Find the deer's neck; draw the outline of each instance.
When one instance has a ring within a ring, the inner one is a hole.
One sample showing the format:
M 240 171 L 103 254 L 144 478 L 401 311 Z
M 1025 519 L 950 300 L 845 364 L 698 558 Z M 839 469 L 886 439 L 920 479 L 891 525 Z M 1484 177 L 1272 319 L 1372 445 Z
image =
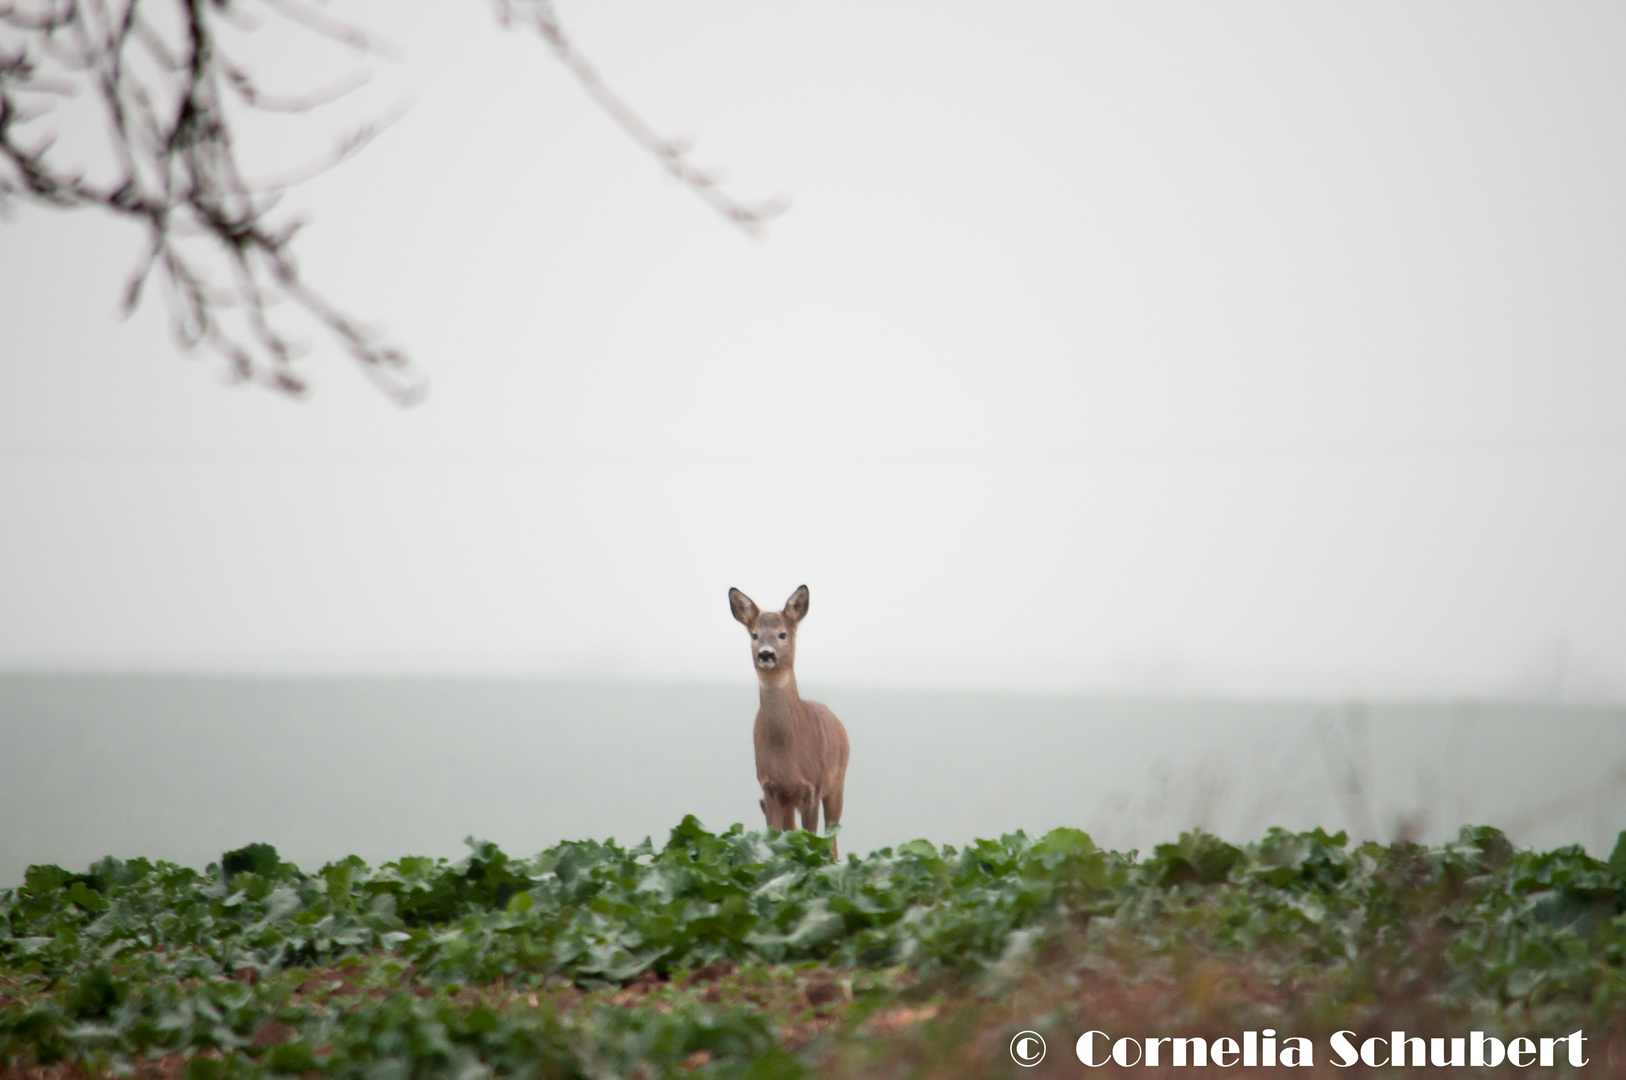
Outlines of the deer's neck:
M 771 726 L 787 726 L 793 722 L 799 711 L 800 700 L 793 670 L 786 670 L 782 672 L 759 673 L 760 701 L 762 717 Z

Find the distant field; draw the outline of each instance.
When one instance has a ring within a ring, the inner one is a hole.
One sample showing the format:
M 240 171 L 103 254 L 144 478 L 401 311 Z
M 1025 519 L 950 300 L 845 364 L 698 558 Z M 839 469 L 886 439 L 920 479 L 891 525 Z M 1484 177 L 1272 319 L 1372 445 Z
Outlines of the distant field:
M 302 866 L 357 854 L 377 863 L 406 851 L 454 857 L 470 833 L 526 854 L 573 837 L 662 837 L 672 821 L 691 812 L 712 828 L 760 823 L 749 730 L 756 703 L 754 686 L 557 683 L 462 679 L 0 675 L 0 887 L 19 885 L 28 863 L 81 866 L 106 854 L 143 855 L 198 866 L 250 841 L 269 841 Z M 1147 850 L 1197 825 L 1236 841 L 1259 837 L 1267 827 L 1347 829 L 1356 838 L 1449 840 L 1463 823 L 1494 824 L 1521 845 L 1546 848 L 1576 842 L 1605 857 L 1626 817 L 1626 708 L 1465 703 L 1372 704 L 1109 699 L 860 689 L 806 685 L 803 692 L 833 705 L 853 736 L 842 849 L 859 853 L 923 836 L 957 844 L 1022 828 L 1036 835 L 1058 826 L 1082 827 L 1106 847 Z

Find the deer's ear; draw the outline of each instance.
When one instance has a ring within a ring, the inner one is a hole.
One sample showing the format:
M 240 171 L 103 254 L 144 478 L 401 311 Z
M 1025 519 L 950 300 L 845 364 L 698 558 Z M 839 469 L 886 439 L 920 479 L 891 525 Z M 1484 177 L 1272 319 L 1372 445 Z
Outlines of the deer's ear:
M 754 626 L 760 613 L 758 608 L 752 600 L 736 588 L 730 588 L 729 595 L 730 608 L 735 619 L 748 627 Z
M 806 585 L 802 585 L 795 590 L 786 603 L 783 614 L 793 622 L 799 622 L 806 616 L 809 606 L 809 591 Z

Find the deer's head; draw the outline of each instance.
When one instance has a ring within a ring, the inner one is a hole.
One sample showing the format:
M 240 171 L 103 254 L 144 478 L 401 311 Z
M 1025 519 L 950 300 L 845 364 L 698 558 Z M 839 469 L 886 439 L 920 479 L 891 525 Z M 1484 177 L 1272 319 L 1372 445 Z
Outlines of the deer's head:
M 781 612 L 761 612 L 753 601 L 737 589 L 729 589 L 730 606 L 734 617 L 750 631 L 753 663 L 760 674 L 766 676 L 789 672 L 793 668 L 797 625 L 807 615 L 810 593 L 804 584 L 794 591 Z

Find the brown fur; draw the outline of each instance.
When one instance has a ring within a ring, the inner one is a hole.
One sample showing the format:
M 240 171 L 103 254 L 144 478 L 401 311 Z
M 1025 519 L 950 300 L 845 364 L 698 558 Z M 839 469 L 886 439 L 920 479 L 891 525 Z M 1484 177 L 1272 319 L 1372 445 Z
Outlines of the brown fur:
M 842 811 L 845 772 L 849 755 L 849 741 L 843 725 L 825 705 L 799 698 L 794 671 L 796 630 L 808 611 L 809 595 L 805 585 L 795 590 L 782 612 L 763 612 L 737 588 L 729 591 L 732 614 L 752 633 L 752 653 L 760 684 L 760 706 L 754 725 L 756 768 L 763 795 L 760 804 L 770 830 L 792 830 L 799 811 L 803 829 L 818 833 L 821 805 L 826 826 L 840 823 Z

